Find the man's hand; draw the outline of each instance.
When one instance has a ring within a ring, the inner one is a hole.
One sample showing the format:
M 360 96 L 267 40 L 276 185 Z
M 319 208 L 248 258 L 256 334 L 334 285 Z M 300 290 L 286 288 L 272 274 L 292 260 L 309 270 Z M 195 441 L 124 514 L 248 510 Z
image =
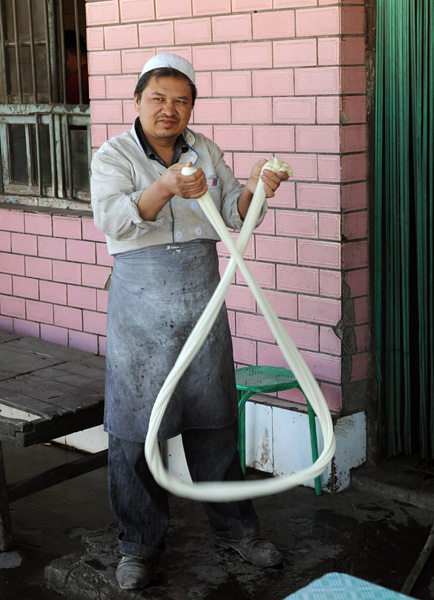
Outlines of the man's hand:
M 273 197 L 282 180 L 287 180 L 290 176 L 284 171 L 279 171 L 276 173 L 268 169 L 265 169 L 262 174 L 261 179 L 263 181 L 267 199 L 268 198 Z M 253 167 L 248 180 L 245 186 L 249 192 L 253 195 L 255 191 L 259 178 L 261 174 L 261 170 L 267 161 L 266 158 L 257 162 Z
M 188 198 L 197 199 L 204 195 L 208 190 L 206 177 L 202 169 L 200 167 L 193 175 L 183 175 L 181 172 L 185 166 L 192 166 L 191 162 L 187 163 L 177 163 L 169 167 L 161 178 L 161 184 L 164 184 L 171 196 L 177 195 L 183 198 Z
M 279 171 L 276 173 L 266 168 L 261 175 L 262 167 L 267 163 L 267 159 L 264 159 L 257 162 L 253 167 L 248 180 L 238 200 L 238 210 L 242 220 L 244 220 L 256 189 L 257 184 L 260 177 L 264 184 L 264 189 L 267 197 L 269 198 L 274 196 L 275 192 L 283 180 L 287 180 L 289 177 L 288 173 L 284 171 Z
M 202 169 L 198 169 L 193 175 L 185 176 L 180 171 L 186 166 L 192 166 L 191 162 L 187 163 L 177 163 L 169 167 L 164 174 L 160 177 L 148 188 L 142 193 L 138 202 L 138 208 L 141 218 L 146 221 L 150 221 L 154 220 L 162 209 L 170 200 L 175 195 L 185 198 L 197 199 L 206 193 L 208 189 L 206 178 Z

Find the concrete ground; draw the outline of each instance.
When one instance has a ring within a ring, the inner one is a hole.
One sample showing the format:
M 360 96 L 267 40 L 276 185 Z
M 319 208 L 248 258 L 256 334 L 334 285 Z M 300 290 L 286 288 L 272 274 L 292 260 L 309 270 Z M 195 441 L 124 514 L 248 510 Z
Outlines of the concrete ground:
M 208 529 L 206 517 L 200 503 L 173 497 L 171 501 L 172 519 L 165 553 L 156 567 L 155 576 L 149 587 L 140 592 L 130 593 L 120 591 L 114 579 L 114 569 L 119 558 L 116 547 L 116 530 L 108 504 L 106 489 L 106 469 L 101 469 L 20 500 L 11 505 L 14 531 L 14 544 L 10 551 L 0 554 L 0 600 L 59 600 L 64 597 L 82 600 L 138 599 L 163 600 L 281 600 L 326 573 L 336 571 L 349 574 L 393 590 L 400 590 L 423 548 L 434 520 L 434 471 L 412 459 L 388 462 L 382 469 L 359 469 L 350 488 L 336 495 L 324 494 L 317 498 L 312 489 L 302 487 L 274 496 L 255 500 L 264 535 L 279 545 L 285 556 L 283 566 L 267 569 L 255 567 L 245 562 L 234 552 L 217 548 Z M 14 447 L 3 443 L 9 482 L 78 456 L 75 452 L 55 446 Z M 434 597 L 434 552 L 414 585 L 412 597 L 425 600 Z

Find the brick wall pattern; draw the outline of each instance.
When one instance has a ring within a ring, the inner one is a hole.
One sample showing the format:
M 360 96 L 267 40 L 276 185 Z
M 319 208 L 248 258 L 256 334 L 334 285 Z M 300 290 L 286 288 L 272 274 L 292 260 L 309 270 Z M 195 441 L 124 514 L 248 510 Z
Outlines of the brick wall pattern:
M 110 137 L 130 128 L 136 116 L 131 95 L 144 62 L 157 52 L 176 52 L 193 62 L 197 75 L 198 98 L 190 127 L 209 136 L 224 150 L 227 161 L 241 181 L 246 180 L 254 161 L 276 154 L 292 164 L 294 175 L 269 202 L 269 212 L 252 239 L 246 253 L 251 268 L 275 310 L 320 383 L 331 409 L 342 409 L 342 384 L 365 379 L 368 374 L 368 276 L 366 160 L 366 84 L 363 0 L 212 0 L 87 0 L 86 9 L 90 80 L 92 139 L 94 150 Z M 94 228 L 90 215 L 76 213 L 44 213 L 4 208 L 0 213 L 0 327 L 13 331 L 33 335 L 104 354 L 107 293 L 103 287 L 112 266 L 101 233 Z M 227 297 L 237 365 L 285 363 L 240 273 Z M 351 350 L 351 361 L 344 360 L 343 328 L 350 327 L 356 341 Z M 300 395 L 295 391 L 280 394 L 282 398 L 301 402 Z M 222 270 L 228 261 L 226 248 L 219 244 Z

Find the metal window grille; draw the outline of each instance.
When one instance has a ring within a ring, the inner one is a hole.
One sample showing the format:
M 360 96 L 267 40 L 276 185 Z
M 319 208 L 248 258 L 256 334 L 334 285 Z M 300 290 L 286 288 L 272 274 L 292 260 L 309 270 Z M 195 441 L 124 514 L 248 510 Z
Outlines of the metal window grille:
M 80 67 L 77 72 L 78 98 L 75 104 L 68 103 L 65 40 L 65 30 L 75 30 L 77 63 L 81 65 L 83 53 L 80 43 L 80 31 L 85 32 L 84 0 L 0 0 L 0 108 L 1 190 L 5 201 L 36 204 L 44 204 L 44 199 L 51 203 L 68 204 L 78 200 L 89 200 L 90 128 L 90 113 L 85 94 L 85 74 Z

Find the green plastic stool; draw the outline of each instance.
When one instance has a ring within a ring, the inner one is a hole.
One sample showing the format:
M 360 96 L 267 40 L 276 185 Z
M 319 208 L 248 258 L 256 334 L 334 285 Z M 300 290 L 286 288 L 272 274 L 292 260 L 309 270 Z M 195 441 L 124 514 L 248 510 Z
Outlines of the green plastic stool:
M 282 367 L 264 366 L 247 367 L 240 368 L 235 371 L 238 400 L 238 415 L 239 423 L 238 448 L 243 472 L 245 472 L 245 456 L 246 452 L 245 443 L 245 405 L 248 399 L 255 393 L 272 393 L 297 388 L 303 393 L 303 391 L 291 370 Z M 315 422 L 315 414 L 309 402 L 307 401 L 312 457 L 314 463 L 318 458 L 318 450 L 316 429 Z M 320 476 L 315 478 L 315 491 L 317 495 L 321 495 L 321 481 Z

